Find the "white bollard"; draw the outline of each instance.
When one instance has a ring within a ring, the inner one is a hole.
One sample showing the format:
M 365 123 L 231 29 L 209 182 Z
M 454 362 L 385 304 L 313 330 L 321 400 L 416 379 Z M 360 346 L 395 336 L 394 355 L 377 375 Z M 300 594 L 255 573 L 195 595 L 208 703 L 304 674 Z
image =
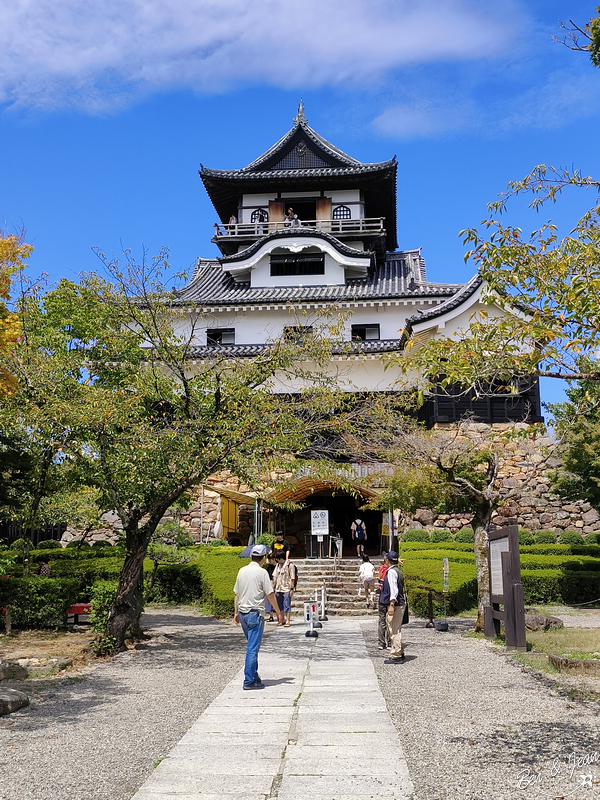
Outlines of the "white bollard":
M 328 621 L 328 617 L 327 617 L 325 608 L 326 604 L 326 588 L 324 583 L 321 588 L 321 612 L 319 618 L 320 621 Z
M 315 618 L 318 614 L 319 600 L 319 596 L 318 598 L 319 593 L 318 589 L 315 589 L 314 597 L 314 601 L 313 605 L 315 610 Z M 320 621 L 313 621 L 313 627 L 321 629 L 323 627 Z
M 316 613 L 316 605 L 310 602 L 306 603 L 305 601 L 304 606 L 304 616 L 305 620 L 310 626 L 308 631 L 306 631 L 305 636 L 311 638 L 318 638 L 318 632 L 314 628 L 314 617 Z

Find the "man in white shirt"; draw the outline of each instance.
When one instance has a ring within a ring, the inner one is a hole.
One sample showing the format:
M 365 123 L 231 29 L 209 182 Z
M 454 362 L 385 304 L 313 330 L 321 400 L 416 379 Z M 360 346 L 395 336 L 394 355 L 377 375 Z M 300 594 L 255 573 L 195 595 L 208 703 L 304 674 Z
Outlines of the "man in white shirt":
M 243 689 L 248 690 L 265 688 L 258 674 L 258 654 L 263 635 L 265 619 L 265 599 L 268 598 L 279 622 L 283 624 L 283 614 L 279 608 L 268 573 L 262 568 L 267 554 L 267 548 L 263 545 L 255 545 L 251 552 L 252 561 L 239 570 L 234 587 L 235 609 L 234 622 L 241 625 L 247 640 L 247 647 L 245 663 Z

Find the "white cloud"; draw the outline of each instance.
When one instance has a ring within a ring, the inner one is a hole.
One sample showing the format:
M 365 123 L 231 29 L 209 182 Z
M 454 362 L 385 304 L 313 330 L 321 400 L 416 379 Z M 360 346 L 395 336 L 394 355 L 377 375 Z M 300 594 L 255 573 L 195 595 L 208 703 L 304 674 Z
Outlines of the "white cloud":
M 479 59 L 500 53 L 509 42 L 518 23 L 514 13 L 518 0 L 507 0 L 497 8 L 482 0 L 331 0 L 107 0 L 15 0 L 0 7 L 0 100 L 23 106 L 82 106 L 92 111 L 128 102 L 131 96 L 173 86 L 190 87 L 205 92 L 222 91 L 241 84 L 260 83 L 286 88 L 302 88 L 380 80 L 388 71 L 403 66 L 447 60 Z
M 374 120 L 374 126 L 380 134 L 393 138 L 403 140 L 427 138 L 467 128 L 473 128 L 473 120 L 477 117 L 473 104 L 466 101 L 449 102 L 448 99 L 433 99 L 430 95 L 429 99 L 417 99 L 389 107 Z
M 577 120 L 600 115 L 600 81 L 597 73 L 590 69 L 580 72 L 582 62 L 576 64 L 570 69 L 558 70 L 550 74 L 544 83 L 528 90 L 514 98 L 499 121 L 499 127 L 503 130 L 526 127 L 547 128 L 558 128 Z M 588 67 L 587 61 L 582 65 Z

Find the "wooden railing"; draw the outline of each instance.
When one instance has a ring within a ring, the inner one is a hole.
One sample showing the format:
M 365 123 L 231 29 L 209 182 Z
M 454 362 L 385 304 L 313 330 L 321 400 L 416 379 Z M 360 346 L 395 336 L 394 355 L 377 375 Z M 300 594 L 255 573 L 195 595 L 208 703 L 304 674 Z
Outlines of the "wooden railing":
M 214 237 L 227 236 L 241 238 L 261 237 L 279 230 L 309 229 L 338 236 L 343 235 L 370 234 L 385 233 L 385 218 L 360 218 L 362 219 L 328 220 L 294 220 L 294 224 L 287 221 L 225 224 L 214 224 Z

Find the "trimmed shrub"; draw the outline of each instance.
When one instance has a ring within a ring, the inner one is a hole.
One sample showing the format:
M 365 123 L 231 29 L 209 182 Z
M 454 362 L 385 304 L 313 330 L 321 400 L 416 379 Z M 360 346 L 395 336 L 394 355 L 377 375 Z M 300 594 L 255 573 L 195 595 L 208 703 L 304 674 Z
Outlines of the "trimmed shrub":
M 409 529 L 402 535 L 401 540 L 403 542 L 430 542 L 430 536 L 427 530 L 421 529 Z
M 442 529 L 435 529 L 431 535 L 431 539 L 432 543 L 449 542 L 453 541 L 452 533 L 448 530 Z
M 92 547 L 96 549 L 108 548 L 112 548 L 113 546 L 111 543 L 105 540 L 97 540 L 92 543 Z
M 425 560 L 430 561 L 434 561 L 441 564 L 444 557 L 448 558 L 450 562 L 473 564 L 475 563 L 475 555 L 472 549 L 459 551 L 442 546 L 434 549 L 433 543 L 428 549 L 421 549 L 418 551 L 407 550 L 402 552 L 402 556 L 405 560 L 405 564 L 411 563 L 416 560 L 420 561 Z
M 583 537 L 578 533 L 574 531 L 563 531 L 559 536 L 558 540 L 559 544 L 575 545 L 580 544 L 584 544 Z
M 91 589 L 90 599 L 91 607 L 91 612 L 89 616 L 89 620 L 94 630 L 101 633 L 105 631 L 107 623 L 109 610 L 116 596 L 118 588 L 118 580 L 99 580 L 94 583 Z
M 10 544 L 10 549 L 23 554 L 27 545 L 31 548 L 33 548 L 33 544 L 31 539 L 23 538 L 24 537 L 17 539 Z
M 523 528 L 519 528 L 518 533 L 518 537 L 519 545 L 531 545 L 535 544 L 535 539 L 533 534 L 528 530 Z
M 404 539 L 400 543 L 400 547 L 402 551 L 443 550 L 465 552 L 473 552 L 473 547 L 469 543 L 445 542 L 440 543 L 426 542 L 404 542 Z
M 36 550 L 40 551 L 43 550 L 58 549 L 62 549 L 60 541 L 56 540 L 44 540 L 39 542 L 36 546 Z
M 51 553 L 43 552 L 41 553 L 36 550 L 31 552 L 30 557 L 33 561 L 40 554 L 46 555 L 51 565 L 55 563 L 67 561 L 81 561 L 93 559 L 114 558 L 119 557 L 124 559 L 125 553 L 124 548 L 116 547 L 102 547 L 100 548 L 90 547 L 79 549 L 67 548 L 54 549 Z
M 0 578 L 0 607 L 10 605 L 12 623 L 19 628 L 31 628 L 57 625 L 64 622 L 67 609 L 74 603 L 82 599 L 79 580 L 71 578 L 50 578 L 28 577 L 26 578 Z
M 552 569 L 544 570 L 522 570 L 521 574 L 524 591 L 524 599 L 527 604 L 567 603 L 582 603 L 595 599 L 600 596 L 600 570 L 590 572 Z
M 110 581 L 97 581 L 93 586 L 91 592 L 91 612 L 88 619 L 95 631 L 99 633 L 98 637 L 92 644 L 94 651 L 97 656 L 110 655 L 114 653 L 116 641 L 113 637 L 107 634 L 106 629 L 110 608 L 116 596 L 118 588 L 118 581 L 108 580 Z
M 192 602 L 202 598 L 202 580 L 197 560 L 183 564 L 159 564 L 152 588 L 147 599 L 152 602 L 166 602 L 179 603 Z
M 589 571 L 600 570 L 600 559 L 592 556 L 574 556 L 569 554 L 553 555 L 529 554 L 520 553 L 520 560 L 522 568 L 529 569 L 553 569 L 570 570 L 574 571 L 581 570 Z
M 66 547 L 69 548 L 86 548 L 91 547 L 90 543 L 86 541 L 81 542 L 81 540 L 71 540 L 71 541 L 67 543 Z
M 466 527 L 457 532 L 455 538 L 455 542 L 460 543 L 467 543 L 474 544 L 475 538 L 474 531 L 471 527 Z
M 534 535 L 534 539 L 536 544 L 557 544 L 557 538 L 555 532 L 550 530 L 539 530 Z
M 600 532 L 591 532 L 585 536 L 585 544 L 600 544 Z
M 521 553 L 528 553 L 554 555 L 585 555 L 600 558 L 600 546 L 592 544 L 588 545 L 584 543 L 580 544 L 555 544 L 526 546 L 519 549 Z
M 216 617 L 221 618 L 233 616 L 234 610 L 234 601 L 233 588 L 239 569 L 250 561 L 238 558 L 242 548 L 223 547 L 220 551 L 204 552 L 195 563 L 201 575 L 202 599 L 205 609 Z

